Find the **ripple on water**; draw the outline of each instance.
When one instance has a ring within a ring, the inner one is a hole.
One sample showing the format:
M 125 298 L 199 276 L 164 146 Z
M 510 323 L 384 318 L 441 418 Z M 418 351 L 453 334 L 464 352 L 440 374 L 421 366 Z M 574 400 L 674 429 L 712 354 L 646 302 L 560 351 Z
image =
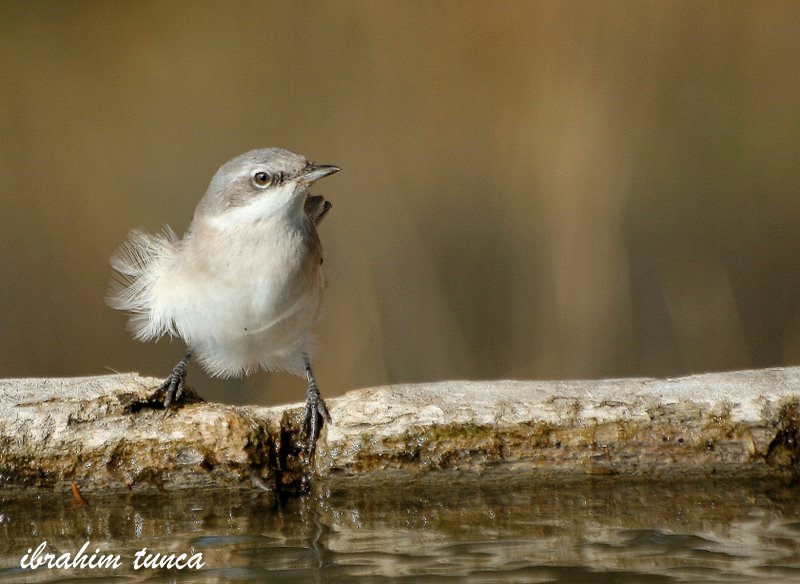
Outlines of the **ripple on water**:
M 70 505 L 68 497 L 0 494 L 0 582 L 107 581 L 112 577 L 174 581 L 348 582 L 583 582 L 800 582 L 800 491 L 794 486 L 705 482 L 700 486 L 604 481 L 549 488 L 541 485 L 499 489 L 478 484 L 468 490 L 341 491 L 280 501 L 257 493 L 204 492 L 116 497 L 93 496 L 88 509 Z M 87 538 L 105 553 L 121 554 L 124 567 L 114 573 L 23 571 L 18 565 L 22 553 L 46 539 L 53 550 L 75 552 Z M 134 572 L 129 568 L 135 552 L 143 547 L 162 553 L 202 552 L 205 564 L 202 573 Z

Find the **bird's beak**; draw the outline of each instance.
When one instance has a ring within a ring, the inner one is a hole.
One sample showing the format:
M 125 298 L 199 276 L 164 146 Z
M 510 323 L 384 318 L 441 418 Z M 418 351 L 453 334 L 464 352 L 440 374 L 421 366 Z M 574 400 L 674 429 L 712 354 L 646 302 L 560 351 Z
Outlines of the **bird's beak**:
M 305 185 L 309 185 L 314 182 L 324 177 L 342 170 L 340 168 L 334 165 L 317 164 L 311 163 L 306 168 L 305 172 L 297 178 L 298 182 Z

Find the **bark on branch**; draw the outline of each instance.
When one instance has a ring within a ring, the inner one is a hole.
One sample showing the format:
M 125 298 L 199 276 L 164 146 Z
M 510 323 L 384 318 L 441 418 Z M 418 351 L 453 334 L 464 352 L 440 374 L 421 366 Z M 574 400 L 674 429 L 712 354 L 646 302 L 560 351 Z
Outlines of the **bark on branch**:
M 460 381 L 379 387 L 352 391 L 328 402 L 334 422 L 324 429 L 312 467 L 307 465 L 299 448 L 300 404 L 272 408 L 199 402 L 187 404 L 172 414 L 138 405 L 159 381 L 130 374 L 78 378 L 0 379 L 0 486 L 7 489 L 26 487 L 66 489 L 73 480 L 85 491 L 161 488 L 172 489 L 204 487 L 302 489 L 312 468 L 314 482 L 368 485 L 389 481 L 437 482 L 470 481 L 478 476 L 503 481 L 560 480 L 602 475 L 679 479 L 709 477 L 795 477 L 800 467 L 800 368 L 779 368 L 700 375 L 673 379 L 627 379 L 568 381 Z

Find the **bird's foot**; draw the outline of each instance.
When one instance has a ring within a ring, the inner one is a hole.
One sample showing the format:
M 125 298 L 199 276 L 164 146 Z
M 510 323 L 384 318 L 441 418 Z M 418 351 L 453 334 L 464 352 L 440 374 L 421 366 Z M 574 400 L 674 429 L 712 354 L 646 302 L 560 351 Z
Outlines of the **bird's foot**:
M 326 405 L 315 385 L 309 385 L 307 394 L 303 424 L 303 434 L 305 438 L 305 450 L 310 460 L 313 456 L 319 436 L 325 422 L 331 423 L 331 417 Z
M 181 359 L 161 385 L 154 391 L 148 399 L 148 403 L 158 403 L 163 404 L 164 410 L 168 412 L 173 405 L 180 402 L 184 396 L 185 383 L 187 372 L 188 362 L 192 354 L 190 353 Z

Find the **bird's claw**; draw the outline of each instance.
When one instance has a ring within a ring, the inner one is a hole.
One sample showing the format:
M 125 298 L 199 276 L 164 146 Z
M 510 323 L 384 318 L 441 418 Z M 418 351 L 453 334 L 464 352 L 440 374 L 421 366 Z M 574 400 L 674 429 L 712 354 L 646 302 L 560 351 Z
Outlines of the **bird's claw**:
M 304 414 L 303 427 L 303 434 L 305 438 L 305 450 L 309 457 L 313 456 L 318 438 L 325 422 L 331 423 L 331 417 L 327 407 L 324 401 L 317 391 L 313 391 L 309 390 L 307 397 Z
M 162 403 L 166 414 L 174 404 L 180 402 L 184 395 L 185 383 L 188 361 L 191 354 L 189 354 L 178 363 L 169 375 L 147 400 L 151 403 Z

